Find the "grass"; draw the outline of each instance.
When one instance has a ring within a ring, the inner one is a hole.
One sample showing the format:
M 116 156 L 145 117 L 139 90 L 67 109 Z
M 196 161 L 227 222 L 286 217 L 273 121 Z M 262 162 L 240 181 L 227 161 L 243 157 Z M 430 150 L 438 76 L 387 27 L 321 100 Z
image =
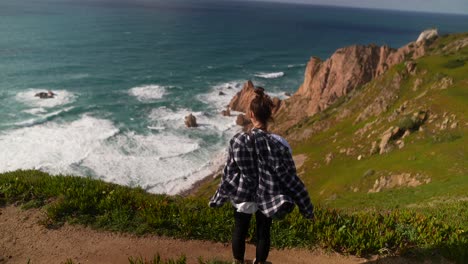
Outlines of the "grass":
M 208 208 L 206 199 L 174 197 L 149 194 L 141 189 L 125 187 L 87 178 L 64 176 L 53 176 L 37 171 L 16 171 L 0 175 L 0 201 L 4 204 L 18 203 L 28 207 L 39 206 L 44 208 L 48 217 L 43 223 L 48 226 L 56 227 L 67 221 L 76 224 L 83 224 L 99 229 L 140 234 L 155 234 L 184 239 L 197 239 L 224 242 L 230 241 L 233 218 L 232 208 L 228 205 L 217 209 Z M 274 221 L 272 228 L 272 246 L 276 248 L 295 247 L 311 248 L 319 247 L 357 255 L 378 254 L 382 249 L 396 253 L 417 252 L 424 255 L 435 252 L 452 259 L 460 261 L 468 259 L 467 253 L 464 249 L 468 244 L 468 232 L 460 226 L 449 225 L 435 217 L 406 210 L 349 212 L 321 207 L 317 207 L 315 221 L 303 219 L 296 210 L 281 221 Z M 249 230 L 251 238 L 255 230 Z

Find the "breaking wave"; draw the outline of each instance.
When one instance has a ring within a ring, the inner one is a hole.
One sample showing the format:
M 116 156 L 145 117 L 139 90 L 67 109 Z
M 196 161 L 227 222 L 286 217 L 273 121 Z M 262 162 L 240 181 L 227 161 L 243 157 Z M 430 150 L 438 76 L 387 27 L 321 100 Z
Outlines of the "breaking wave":
M 273 79 L 283 77 L 285 75 L 284 72 L 275 72 L 271 73 L 258 73 L 254 75 L 257 77 L 268 79 Z
M 158 85 L 146 85 L 144 86 L 140 86 L 132 88 L 129 90 L 129 94 L 132 96 L 136 97 L 139 101 L 144 102 L 160 99 L 166 94 L 166 87 Z

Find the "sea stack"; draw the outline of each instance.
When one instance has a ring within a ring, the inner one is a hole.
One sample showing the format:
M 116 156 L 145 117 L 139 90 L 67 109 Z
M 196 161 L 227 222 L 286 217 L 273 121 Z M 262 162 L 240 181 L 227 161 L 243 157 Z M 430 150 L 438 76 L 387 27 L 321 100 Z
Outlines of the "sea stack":
M 191 112 L 189 115 L 185 117 L 185 123 L 186 127 L 198 127 L 197 120 L 196 122 L 196 118 Z

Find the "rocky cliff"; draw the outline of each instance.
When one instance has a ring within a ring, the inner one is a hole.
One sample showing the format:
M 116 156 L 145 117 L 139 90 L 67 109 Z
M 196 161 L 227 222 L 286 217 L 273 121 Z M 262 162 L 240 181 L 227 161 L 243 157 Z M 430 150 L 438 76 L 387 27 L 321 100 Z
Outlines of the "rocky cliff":
M 427 47 L 436 35 L 423 32 L 418 40 L 398 49 L 393 49 L 387 46 L 367 45 L 368 46 L 355 45 L 339 49 L 328 59 L 324 61 L 316 57 L 312 57 L 309 61 L 306 68 L 304 76 L 304 81 L 295 94 L 283 104 L 278 113 L 285 122 L 278 124 L 277 129 L 283 131 L 294 125 L 304 118 L 315 114 L 326 109 L 340 98 L 357 88 L 384 74 L 389 68 L 406 60 L 416 59 L 424 55 Z
M 399 49 L 372 45 L 347 47 L 339 50 L 327 60 L 312 58 L 306 69 L 304 82 L 292 97 L 281 102 L 281 106 L 275 117 L 272 130 L 286 137 L 293 147 L 298 174 L 309 189 L 313 200 L 329 205 L 346 208 L 382 208 L 407 207 L 412 209 L 427 206 L 434 208 L 454 203 L 453 208 L 466 208 L 468 184 L 468 169 L 466 162 L 468 155 L 468 114 L 466 106 L 468 102 L 468 32 L 433 38 L 433 32 L 422 38 Z M 253 84 L 249 84 L 245 89 L 253 89 Z M 243 101 L 241 97 L 240 92 L 236 102 Z M 249 98 L 244 98 L 244 106 Z

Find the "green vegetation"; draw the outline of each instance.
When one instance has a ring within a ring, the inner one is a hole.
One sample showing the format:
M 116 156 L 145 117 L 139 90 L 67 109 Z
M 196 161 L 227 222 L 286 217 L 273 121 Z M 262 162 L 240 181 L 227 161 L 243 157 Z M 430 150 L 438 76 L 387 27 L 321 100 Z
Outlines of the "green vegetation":
M 199 239 L 224 242 L 229 241 L 233 222 L 232 210 L 230 206 L 214 209 L 208 207 L 206 199 L 174 197 L 148 194 L 141 189 L 121 186 L 87 178 L 64 176 L 53 176 L 37 171 L 16 171 L 0 175 L 0 201 L 4 204 L 17 203 L 27 207 L 44 207 L 48 218 L 43 221 L 46 226 L 58 226 L 66 221 L 77 224 L 82 224 L 101 229 L 139 234 L 155 234 L 187 239 Z M 468 233 L 459 226 L 451 226 L 436 218 L 404 210 L 394 210 L 386 212 L 348 212 L 317 207 L 316 212 L 316 219 L 312 221 L 302 218 L 296 210 L 281 221 L 275 221 L 272 228 L 272 246 L 277 248 L 292 247 L 322 247 L 337 251 L 359 255 L 374 254 L 381 252 L 403 253 L 412 252 L 424 254 L 440 254 L 449 258 L 461 261 L 467 259 Z

